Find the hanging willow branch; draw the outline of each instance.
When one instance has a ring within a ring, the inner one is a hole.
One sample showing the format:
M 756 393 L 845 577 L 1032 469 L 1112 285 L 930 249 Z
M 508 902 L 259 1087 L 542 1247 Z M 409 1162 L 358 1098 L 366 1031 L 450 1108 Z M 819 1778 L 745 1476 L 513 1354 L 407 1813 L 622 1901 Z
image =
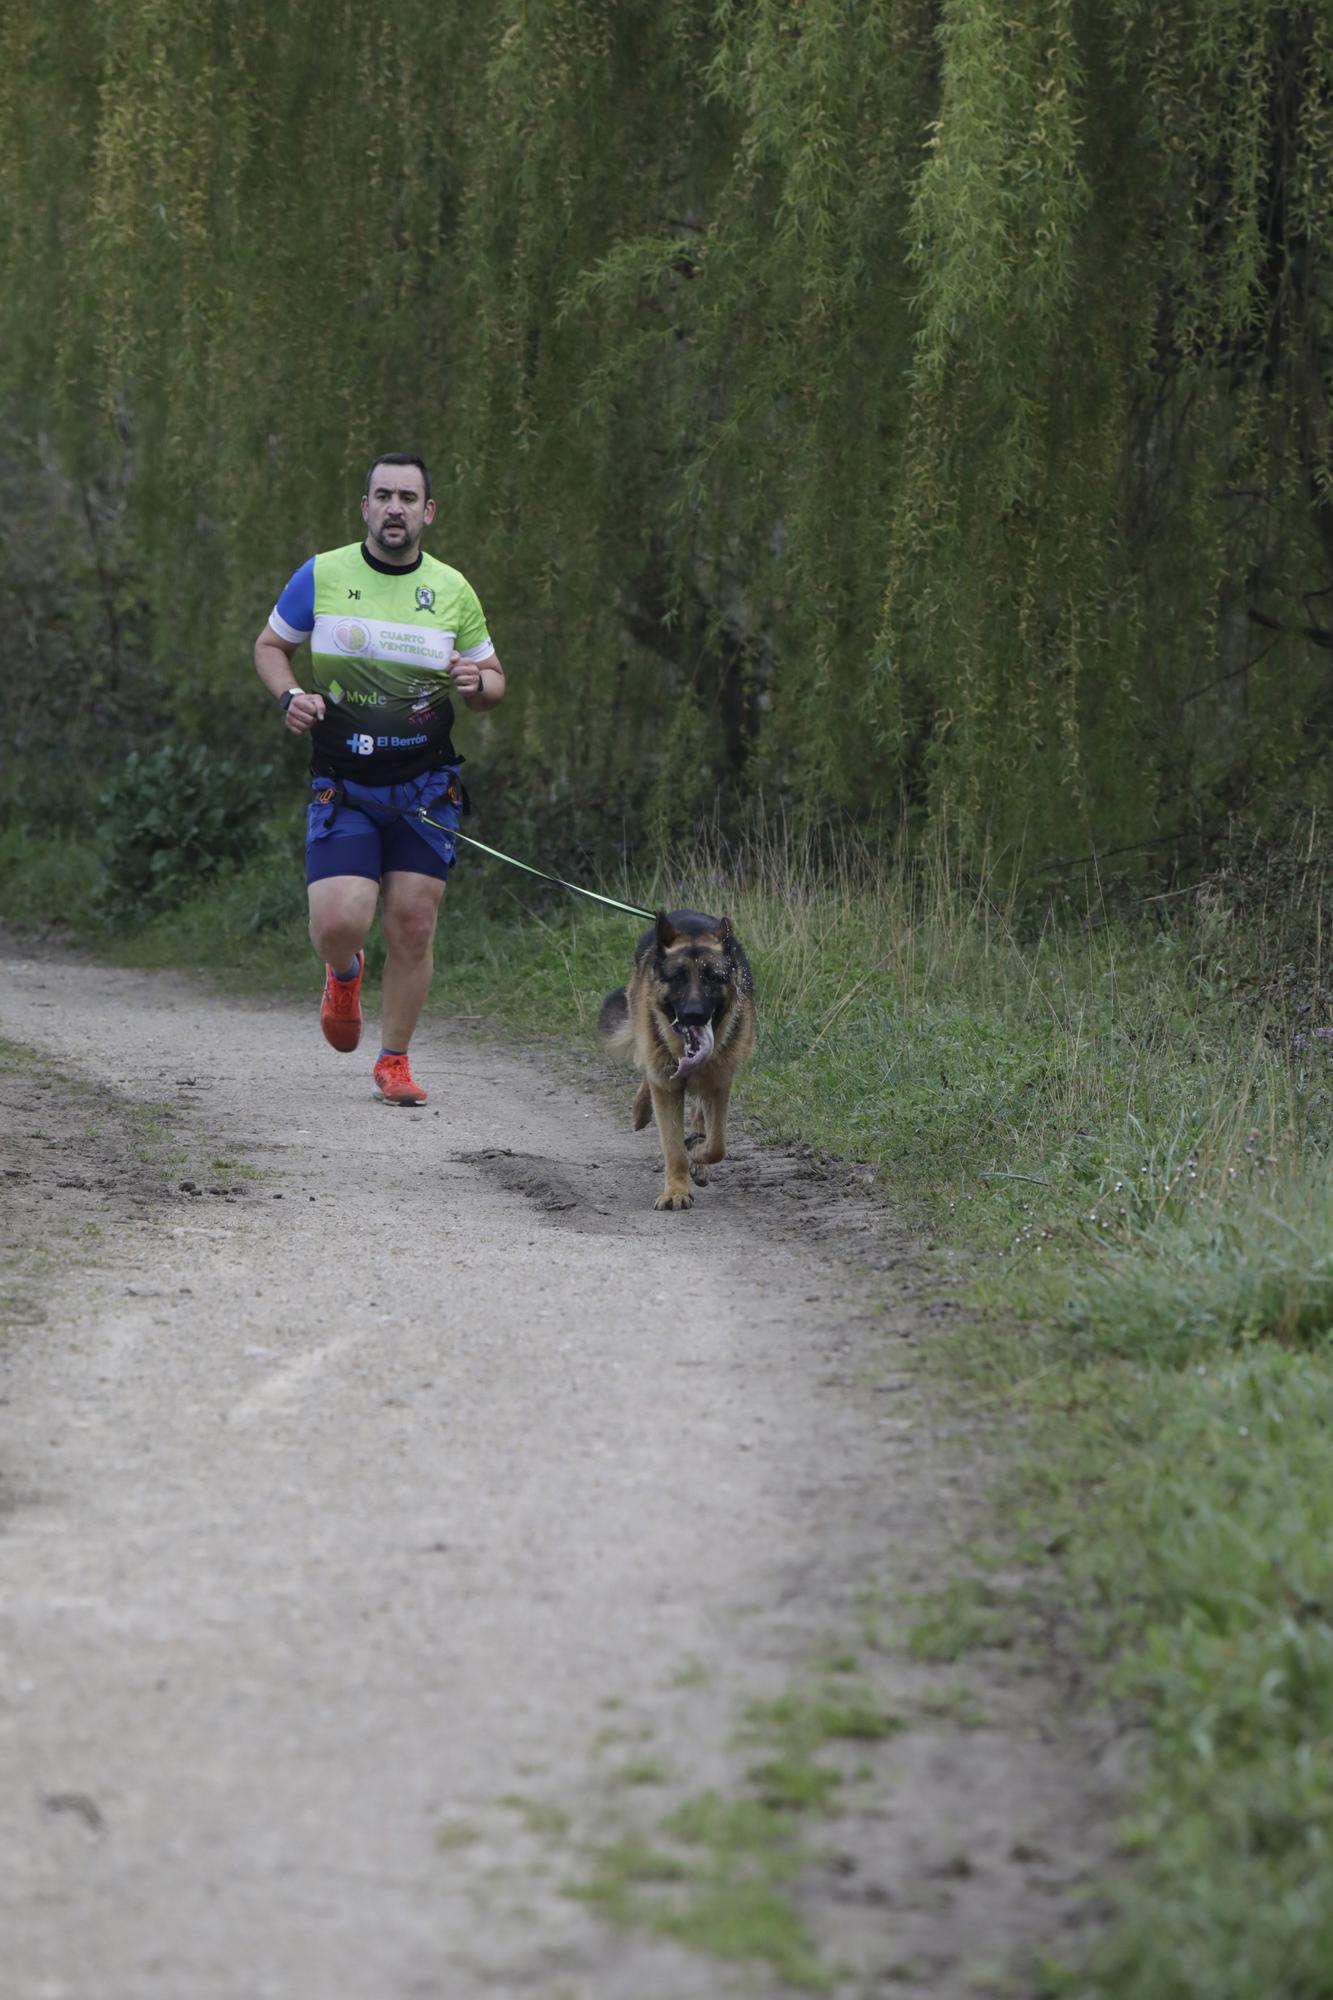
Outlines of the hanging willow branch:
M 250 638 L 294 562 L 355 532 L 359 478 L 371 450 L 419 447 L 432 459 L 442 508 L 435 546 L 475 577 L 513 672 L 514 700 L 493 740 L 547 797 L 643 802 L 688 826 L 713 789 L 896 815 L 902 799 L 1016 836 L 1156 837 L 1178 799 L 1261 800 L 1311 776 L 1310 737 L 1328 729 L 1323 628 L 1303 599 L 1333 586 L 1333 27 L 1326 8 L 1284 0 L 1039 0 L 695 0 L 644 10 L 600 0 L 402 0 L 390 23 L 347 1 L 280 0 L 243 20 L 221 0 L 54 0 L 0 18 L 0 228 L 7 272 L 0 387 L 11 408 L 35 408 L 72 478 L 125 468 L 160 671 L 176 689 L 236 690 Z M 1275 654 L 1252 677 L 1245 635 L 1254 622 L 1276 635 Z

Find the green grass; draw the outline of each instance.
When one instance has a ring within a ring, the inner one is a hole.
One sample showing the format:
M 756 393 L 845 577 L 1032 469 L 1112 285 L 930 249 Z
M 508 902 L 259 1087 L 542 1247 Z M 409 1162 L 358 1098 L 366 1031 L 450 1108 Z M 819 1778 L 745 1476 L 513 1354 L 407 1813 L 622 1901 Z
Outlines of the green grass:
M 667 1937 L 704 1956 L 764 1966 L 786 1985 L 805 1991 L 822 1991 L 830 1982 L 793 1900 L 794 1884 L 806 1857 L 796 1831 L 796 1812 L 761 1799 L 731 1798 L 712 1791 L 692 1798 L 667 1817 L 655 1839 L 630 1831 L 591 1849 L 589 1871 L 568 1892 L 610 1922 Z
M 843 1771 L 819 1759 L 819 1752 L 836 1743 L 882 1741 L 905 1726 L 899 1718 L 882 1712 L 865 1691 L 843 1684 L 827 1687 L 815 1695 L 788 1695 L 769 1702 L 751 1704 L 746 1716 L 747 1736 L 764 1740 L 769 1753 L 746 1773 L 759 1799 L 769 1807 L 793 1812 L 828 1807 L 843 1781 Z
M 35 836 L 16 825 L 0 827 L 0 917 L 32 928 L 79 932 L 89 927 L 92 917 L 91 897 L 96 862 L 88 841 Z
M 1333 1378 L 1323 1358 L 1261 1341 L 1238 1353 L 1165 1370 L 1114 1357 L 1082 1370 L 1071 1385 L 1056 1370 L 1016 1382 L 1041 1424 L 1047 1459 L 1028 1463 L 1014 1489 L 1020 1519 L 1036 1539 L 1055 1539 L 1082 1609 L 1085 1644 L 1103 1661 L 1106 1684 L 1152 1733 L 1147 1788 L 1131 1804 L 1123 1834 L 1132 1859 L 1117 1887 L 1119 1919 L 1108 1933 L 1092 1988 L 1071 1975 L 1071 1991 L 1167 2000 L 1205 1992 L 1230 2000 L 1280 2000 L 1333 1993 L 1328 1915 L 1333 1821 L 1333 1486 L 1328 1473 L 1333 1424 Z
M 822 1753 L 885 1741 L 905 1725 L 884 1712 L 861 1684 L 847 1679 L 845 1665 L 820 1665 L 812 1688 L 746 1706 L 739 1736 L 740 1748 L 758 1756 L 745 1770 L 734 1793 L 707 1790 L 662 1813 L 652 1830 L 630 1826 L 588 1848 L 588 1871 L 569 1891 L 611 1921 L 669 1937 L 704 1955 L 764 1966 L 786 1985 L 818 1992 L 833 1983 L 798 1908 L 798 1885 L 814 1859 L 809 1842 L 849 1775 L 854 1783 L 868 1775 L 861 1766 L 846 1772 Z M 631 1765 L 614 1774 L 621 1785 L 646 1782 Z M 655 1765 L 650 1772 L 654 1784 L 668 1775 Z
M 661 1760 L 649 1756 L 632 1760 L 621 1767 L 616 1774 L 617 1782 L 627 1786 L 657 1786 L 665 1783 L 670 1775 L 668 1768 Z
M 562 1836 L 569 1831 L 570 1820 L 568 1812 L 562 1807 L 552 1802 L 528 1799 L 520 1795 L 510 1794 L 498 1801 L 502 1806 L 517 1813 L 526 1829 L 534 1835 L 550 1838 Z
M 667 1676 L 665 1684 L 669 1689 L 682 1690 L 705 1686 L 709 1683 L 711 1676 L 709 1668 L 701 1661 L 691 1659 L 684 1662 Z
M 878 1741 L 888 1738 L 903 1726 L 900 1719 L 881 1711 L 864 1690 L 834 1684 L 815 1697 L 790 1695 L 751 1705 L 746 1716 L 751 1731 L 778 1738 L 789 1751 L 806 1755 L 826 1744 L 843 1741 Z
M 954 1663 L 976 1649 L 1009 1647 L 1014 1641 L 1013 1611 L 998 1604 L 993 1590 L 984 1580 L 964 1576 L 950 1579 L 932 1595 L 922 1601 L 907 1631 L 906 1646 L 915 1659 L 938 1664 Z
M 1049 1990 L 1120 2000 L 1333 2000 L 1333 1185 L 1333 1006 L 1321 957 L 1326 893 L 1312 843 L 1281 895 L 1239 871 L 1188 896 L 1108 910 L 1093 887 L 1034 915 L 939 855 L 899 871 L 850 852 L 833 867 L 788 844 L 761 843 L 604 886 L 635 901 L 701 905 L 730 915 L 755 964 L 763 1037 L 737 1097 L 748 1130 L 872 1163 L 887 1193 L 971 1268 L 978 1331 L 933 1344 L 929 1361 L 972 1409 L 1001 1416 L 1016 1445 L 1002 1500 L 1001 1531 L 1046 1574 L 1045 1589 L 1148 1747 L 1144 1779 L 1125 1807 L 1128 1862 L 1116 1883 L 1117 1911 L 1093 1962 L 1048 1971 Z M 590 1053 L 600 998 L 625 978 L 637 924 L 467 863 L 450 886 L 433 1006 Z M 723 1804 L 667 1837 L 674 1888 L 645 1887 L 662 1845 L 602 1863 L 603 1905 L 644 1908 L 728 1950 L 811 1968 L 808 1943 L 778 1915 L 794 1826 L 832 1792 L 816 1742 L 779 1733 L 753 1768 L 748 1804 L 768 1831 L 730 1886 L 730 1916 L 716 1907 Z M 103 942 L 138 963 L 211 965 L 226 978 L 314 990 L 298 895 L 268 856 L 146 930 Z M 915 1613 L 911 1650 L 942 1662 L 1005 1640 L 1015 1611 L 971 1567 Z M 0 915 L 80 923 L 80 870 L 57 844 L 27 843 L 16 875 L 12 832 L 0 844 Z M 863 1642 L 884 1643 L 867 1609 Z
M 1321 1349 L 1333 1334 L 1333 1215 L 1330 1211 L 1328 1178 L 1321 1162 L 1302 1172 L 1272 1176 L 1224 1200 L 1206 1197 L 1177 1213 L 1164 1215 L 1122 1244 L 1114 1244 L 1068 1281 L 1063 1313 L 1074 1332 L 1084 1331 L 1096 1347 L 1167 1362 L 1210 1352 L 1223 1355 L 1258 1340 L 1273 1340 L 1283 1347 Z

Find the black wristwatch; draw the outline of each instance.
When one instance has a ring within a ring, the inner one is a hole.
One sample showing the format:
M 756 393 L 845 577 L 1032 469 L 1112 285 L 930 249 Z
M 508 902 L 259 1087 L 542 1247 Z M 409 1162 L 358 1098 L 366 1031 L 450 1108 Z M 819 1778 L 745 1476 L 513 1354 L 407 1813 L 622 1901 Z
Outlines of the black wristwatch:
M 296 685 L 285 690 L 278 698 L 284 714 L 289 710 L 292 700 L 299 694 L 305 691 Z

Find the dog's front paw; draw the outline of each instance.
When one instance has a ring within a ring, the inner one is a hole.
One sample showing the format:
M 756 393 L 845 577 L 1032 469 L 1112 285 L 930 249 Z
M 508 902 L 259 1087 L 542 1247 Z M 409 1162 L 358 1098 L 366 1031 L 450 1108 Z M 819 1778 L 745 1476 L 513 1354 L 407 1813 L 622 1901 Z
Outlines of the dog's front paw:
M 657 1199 L 654 1205 L 657 1211 L 671 1211 L 689 1209 L 693 1204 L 693 1196 L 687 1188 L 681 1189 L 667 1187 Z

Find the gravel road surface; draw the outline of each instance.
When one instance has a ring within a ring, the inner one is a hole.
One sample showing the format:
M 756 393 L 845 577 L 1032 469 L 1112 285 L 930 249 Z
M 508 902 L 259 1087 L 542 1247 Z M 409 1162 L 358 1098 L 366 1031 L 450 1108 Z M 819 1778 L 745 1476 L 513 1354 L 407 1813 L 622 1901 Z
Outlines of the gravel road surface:
M 429 1019 L 413 1052 L 429 1105 L 392 1111 L 371 1098 L 368 1056 L 338 1057 L 320 1041 L 313 1003 L 236 1002 L 184 978 L 107 969 L 10 936 L 0 984 L 0 1352 L 4 1373 L 0 1436 L 0 1956 L 6 2000 L 710 2000 L 824 1978 L 834 1995 L 952 2000 L 1001 1967 L 1025 1993 L 1032 1953 L 1062 1936 L 1102 1850 L 1107 1788 L 1089 1734 L 1022 1648 L 925 1666 L 903 1647 L 914 1606 L 984 1515 L 976 1435 L 935 1408 L 910 1363 L 914 1344 L 949 1325 L 930 1258 L 845 1174 L 745 1138 L 687 1214 L 656 1214 L 656 1135 L 628 1131 L 629 1080 L 613 1102 L 594 1070 L 495 1047 L 480 1030 Z

